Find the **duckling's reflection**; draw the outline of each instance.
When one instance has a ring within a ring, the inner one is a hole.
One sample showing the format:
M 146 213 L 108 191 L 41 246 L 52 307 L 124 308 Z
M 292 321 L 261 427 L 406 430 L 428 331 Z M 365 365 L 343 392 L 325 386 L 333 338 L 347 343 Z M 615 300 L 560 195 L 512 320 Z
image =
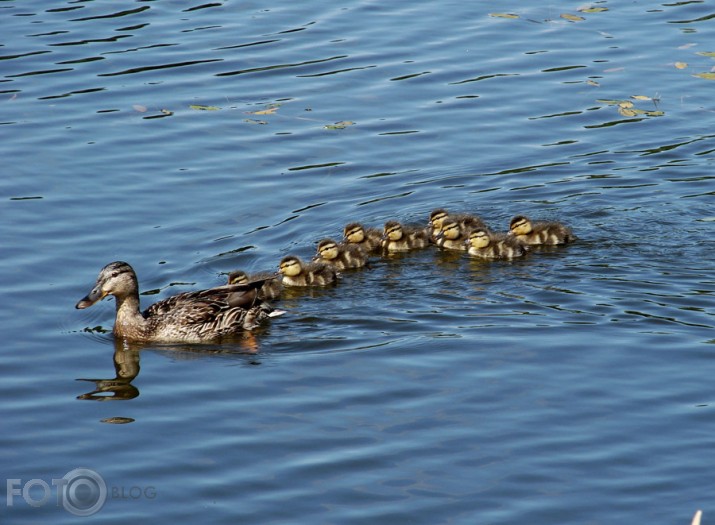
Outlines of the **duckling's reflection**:
M 79 399 L 100 401 L 119 400 L 126 400 L 136 398 L 139 394 L 139 390 L 131 383 L 140 372 L 139 359 L 139 351 L 141 347 L 130 343 L 120 338 L 114 340 L 115 349 L 113 357 L 115 369 L 115 377 L 111 379 L 89 379 L 81 378 L 77 381 L 86 381 L 95 383 L 96 388 L 92 391 L 77 397 Z

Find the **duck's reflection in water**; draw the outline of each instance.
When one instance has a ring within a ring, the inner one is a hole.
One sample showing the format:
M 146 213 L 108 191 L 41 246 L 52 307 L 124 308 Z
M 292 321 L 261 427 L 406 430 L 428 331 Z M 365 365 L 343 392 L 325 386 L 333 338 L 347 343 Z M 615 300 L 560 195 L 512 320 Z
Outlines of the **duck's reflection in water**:
M 131 383 L 138 376 L 140 369 L 140 351 L 144 349 L 167 351 L 174 355 L 194 356 L 221 355 L 231 354 L 238 355 L 254 355 L 259 353 L 259 337 L 252 332 L 245 332 L 235 339 L 227 342 L 229 344 L 205 345 L 170 345 L 164 346 L 150 345 L 146 343 L 133 343 L 120 338 L 114 338 L 114 352 L 113 357 L 115 372 L 115 377 L 106 379 L 84 378 L 78 378 L 77 381 L 94 383 L 94 390 L 78 396 L 79 400 L 107 401 L 114 400 L 129 400 L 139 396 L 140 390 Z M 258 364 L 253 358 L 250 364 Z
M 80 378 L 76 380 L 95 383 L 95 389 L 85 394 L 80 395 L 76 399 L 103 401 L 133 399 L 139 395 L 139 390 L 131 383 L 140 372 L 139 353 L 141 346 L 135 345 L 117 337 L 114 341 L 115 348 L 113 356 L 115 371 L 115 377 L 111 379 L 92 379 Z

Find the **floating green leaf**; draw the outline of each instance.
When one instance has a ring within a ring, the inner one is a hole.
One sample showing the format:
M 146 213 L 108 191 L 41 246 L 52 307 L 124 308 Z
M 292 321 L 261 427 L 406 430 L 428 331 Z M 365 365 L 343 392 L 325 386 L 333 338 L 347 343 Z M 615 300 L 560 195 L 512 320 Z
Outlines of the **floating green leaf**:
M 324 129 L 332 130 L 336 130 L 343 129 L 349 126 L 351 126 L 355 124 L 355 122 L 349 121 L 340 121 L 333 124 L 324 126 Z
M 697 77 L 709 80 L 715 80 L 715 72 L 710 72 L 706 73 L 701 73 L 693 74 L 694 77 Z
M 564 13 L 559 16 L 562 18 L 571 21 L 576 22 L 583 21 L 586 19 L 580 16 L 567 13 Z
M 604 7 L 599 7 L 587 6 L 589 7 L 584 7 L 578 8 L 579 13 L 580 12 L 587 13 L 596 13 L 601 12 L 608 11 L 608 8 Z
M 623 103 L 624 102 L 629 102 L 624 100 L 610 99 L 597 99 L 596 102 L 602 103 L 610 105 L 619 105 Z
M 632 117 L 637 115 L 642 110 L 638 110 L 629 108 L 619 107 L 618 112 L 622 115 L 628 117 Z
M 489 16 L 492 17 L 504 18 L 511 19 L 515 19 L 519 18 L 519 15 L 510 13 L 489 13 Z
M 216 106 L 196 105 L 190 105 L 189 108 L 194 110 L 207 111 L 211 111 L 220 110 L 221 108 Z
M 273 104 L 269 106 L 262 110 L 255 111 L 251 112 L 247 112 L 247 114 L 260 115 L 269 115 L 273 114 L 279 109 L 280 105 L 281 104 Z
M 715 52 L 698 52 L 696 54 L 701 56 L 714 57 L 715 59 Z

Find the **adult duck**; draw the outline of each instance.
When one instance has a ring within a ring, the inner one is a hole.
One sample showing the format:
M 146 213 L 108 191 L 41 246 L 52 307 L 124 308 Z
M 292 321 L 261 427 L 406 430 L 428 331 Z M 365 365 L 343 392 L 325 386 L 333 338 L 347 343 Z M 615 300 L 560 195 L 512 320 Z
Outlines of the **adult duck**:
M 181 293 L 155 303 L 142 312 L 140 306 L 137 276 L 133 268 L 126 262 L 116 261 L 107 265 L 100 271 L 95 285 L 89 293 L 76 304 L 77 309 L 88 308 L 108 295 L 114 295 L 116 302 L 116 316 L 113 331 L 114 335 L 129 340 L 146 342 L 189 343 L 215 342 L 223 337 L 254 328 L 268 318 L 285 313 L 260 302 L 257 297 L 257 290 L 265 281 L 255 281 L 245 285 L 226 285 L 210 289 Z

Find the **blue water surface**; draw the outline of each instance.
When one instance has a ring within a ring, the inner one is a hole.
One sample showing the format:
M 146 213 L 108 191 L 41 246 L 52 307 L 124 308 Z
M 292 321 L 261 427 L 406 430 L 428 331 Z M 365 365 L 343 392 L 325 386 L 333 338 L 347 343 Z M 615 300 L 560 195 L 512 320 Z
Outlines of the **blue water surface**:
M 7 482 L 2 517 L 9 523 L 77 523 L 75 513 L 91 509 L 87 522 L 333 523 L 338 524 L 688 523 L 696 509 L 704 509 L 704 524 L 713 520 L 715 433 L 711 366 L 715 366 L 714 120 L 715 12 L 705 1 L 526 5 L 522 2 L 239 2 L 186 3 L 163 0 L 125 2 L 0 0 L 0 157 L 5 160 L 0 186 L 4 345 L 0 351 L 2 440 L 0 463 Z M 320 238 L 341 238 L 343 225 L 354 220 L 379 229 L 390 218 L 423 225 L 436 207 L 479 214 L 496 230 L 505 230 L 513 215 L 566 222 L 580 238 L 572 245 L 536 251 L 520 261 L 487 263 L 433 248 L 398 256 L 374 257 L 368 269 L 345 273 L 337 287 L 288 293 L 278 304 L 285 313 L 254 333 L 220 345 L 131 344 L 112 338 L 113 300 L 79 311 L 73 305 L 90 290 L 102 265 L 124 259 L 137 270 L 144 306 L 178 292 L 220 285 L 231 270 L 274 271 L 283 255 L 311 258 Z M 58 481 L 78 467 L 97 474 L 77 484 L 73 501 L 58 501 Z

